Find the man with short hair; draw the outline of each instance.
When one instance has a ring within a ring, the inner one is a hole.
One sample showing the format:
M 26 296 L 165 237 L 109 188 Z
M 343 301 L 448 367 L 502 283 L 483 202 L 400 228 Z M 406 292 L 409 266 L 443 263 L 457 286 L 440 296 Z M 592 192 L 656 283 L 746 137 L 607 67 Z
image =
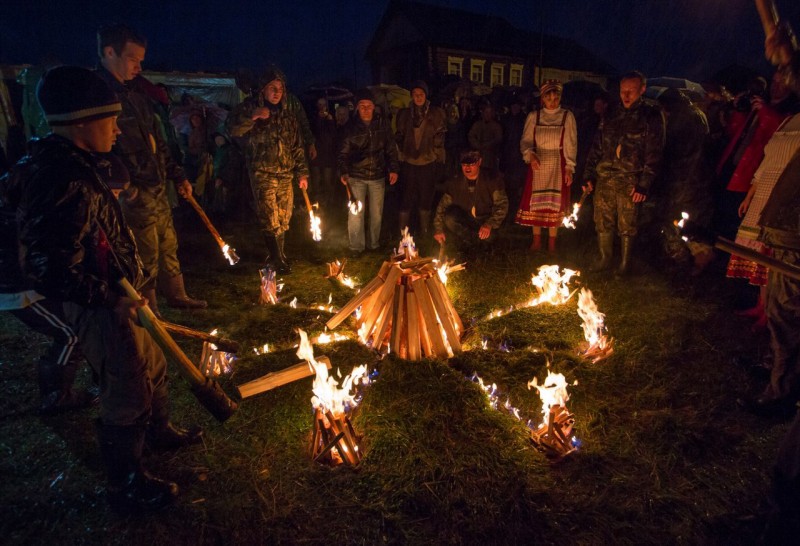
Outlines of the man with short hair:
M 168 179 L 174 183 L 178 192 L 183 196 L 191 195 L 192 188 L 183 171 L 171 155 L 162 135 L 152 106 L 147 98 L 138 91 L 129 88 L 127 84 L 141 73 L 147 44 L 144 37 L 125 25 L 117 24 L 99 29 L 97 36 L 101 67 L 97 71 L 120 99 L 123 111 L 119 118 L 119 125 L 122 132 L 112 151 L 122 159 L 130 174 L 131 184 L 120 200 L 125 217 L 133 231 L 144 267 L 151 277 L 143 289 L 143 293 L 157 313 L 156 286 L 157 282 L 166 296 L 168 305 L 177 308 L 199 309 L 207 306 L 205 301 L 193 299 L 186 294 L 183 277 L 177 255 L 178 244 L 166 184 Z
M 141 465 L 142 449 L 146 436 L 152 449 L 170 449 L 199 441 L 202 432 L 197 429 L 190 433 L 173 427 L 169 420 L 165 356 L 136 319 L 136 309 L 147 302 L 128 298 L 118 282 L 124 279 L 140 291 L 146 280 L 133 237 L 112 191 L 97 170 L 95 153 L 108 153 L 120 133 L 116 120 L 123 108 L 111 88 L 95 73 L 78 67 L 58 67 L 46 72 L 39 84 L 36 95 L 53 133 L 31 144 L 31 153 L 12 170 L 11 193 L 17 196 L 17 219 L 23 268 L 34 290 L 47 298 L 62 302 L 66 320 L 78 337 L 83 352 L 99 379 L 101 389 L 98 428 L 99 444 L 108 475 L 108 495 L 112 508 L 125 514 L 163 506 L 177 498 L 178 485 L 152 477 Z
M 377 250 L 379 246 L 383 209 L 386 176 L 387 170 L 390 186 L 397 182 L 399 168 L 397 147 L 392 137 L 389 125 L 383 118 L 378 118 L 374 115 L 375 107 L 374 99 L 369 89 L 362 89 L 355 94 L 357 115 L 347 124 L 338 155 L 338 161 L 342 184 L 349 184 L 355 199 L 368 206 L 370 212 L 369 227 L 370 236 L 367 248 Z M 355 213 L 348 214 L 348 231 L 350 252 L 354 256 L 360 255 L 365 249 L 364 208 Z
M 287 106 L 286 91 L 286 78 L 283 72 L 276 67 L 272 67 L 261 77 L 259 91 L 238 105 L 227 120 L 229 133 L 235 137 L 248 136 L 246 156 L 250 179 L 256 199 L 258 221 L 266 243 L 269 254 L 267 261 L 278 273 L 286 274 L 291 272 L 284 250 L 285 236 L 292 215 L 293 199 L 292 181 L 296 176 L 300 189 L 307 189 L 309 172 L 297 117 Z
M 477 248 L 485 249 L 495 240 L 497 230 L 502 224 L 507 214 L 509 205 L 502 177 L 495 169 L 482 169 L 482 159 L 479 151 L 473 149 L 463 152 L 460 159 L 462 173 L 447 180 L 445 191 L 437 207 L 434 219 L 434 239 L 442 246 L 447 238 L 446 232 L 452 235 L 460 252 Z
M 660 170 L 665 137 L 665 124 L 663 115 L 657 106 L 643 100 L 647 79 L 638 70 L 623 75 L 620 81 L 620 96 L 622 107 L 610 118 L 606 120 L 596 137 L 588 157 L 584 176 L 588 190 L 596 189 L 594 208 L 594 218 L 597 232 L 600 258 L 592 267 L 592 271 L 603 271 L 610 268 L 613 252 L 615 230 L 620 234 L 622 256 L 617 275 L 625 275 L 629 273 L 632 244 L 637 233 L 639 206 L 646 200 L 651 187 Z

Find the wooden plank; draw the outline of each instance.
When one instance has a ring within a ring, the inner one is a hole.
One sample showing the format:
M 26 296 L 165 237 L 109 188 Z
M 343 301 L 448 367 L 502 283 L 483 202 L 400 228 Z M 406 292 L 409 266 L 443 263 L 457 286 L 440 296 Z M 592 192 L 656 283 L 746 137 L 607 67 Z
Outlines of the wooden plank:
M 436 312 L 431 297 L 424 279 L 420 278 L 412 282 L 419 306 L 425 321 L 428 333 L 431 339 L 432 347 L 437 356 L 444 358 L 448 358 L 448 352 L 437 321 Z
M 432 277 L 434 279 L 434 283 L 437 287 L 447 305 L 458 331 L 459 335 L 463 335 L 464 331 L 464 326 L 447 292 L 446 287 L 437 274 L 436 276 Z
M 367 315 L 365 319 L 367 336 L 371 332 L 374 327 L 380 313 L 394 294 L 394 290 L 398 280 L 402 273 L 400 269 L 396 267 L 392 267 L 386 277 L 386 279 L 378 295 L 372 304 L 372 309 L 366 309 Z
M 382 346 L 387 340 L 387 333 L 389 330 L 391 324 L 394 308 L 394 303 L 396 299 L 393 295 L 398 292 L 400 287 L 396 285 L 392 296 L 384 307 L 384 312 L 376 327 L 372 345 L 375 350 L 380 350 Z
M 271 372 L 262 377 L 243 384 L 237 387 L 240 395 L 243 399 L 268 391 L 298 380 L 315 375 L 315 372 L 306 360 L 277 372 Z M 326 356 L 321 356 L 316 358 L 318 363 L 324 363 L 329 370 L 331 367 L 330 360 Z
M 425 321 L 420 309 L 419 315 L 420 333 L 420 338 L 422 349 L 423 354 L 427 357 L 436 357 L 435 352 L 431 344 L 430 336 L 428 330 L 428 326 Z
M 407 303 L 407 310 L 406 314 L 407 328 L 407 345 L 408 359 L 413 361 L 420 360 L 420 343 L 419 320 L 419 313 L 417 299 L 415 293 L 411 291 L 406 291 Z
M 384 284 L 384 279 L 378 276 L 373 279 L 353 298 L 343 306 L 341 310 L 332 317 L 326 323 L 326 327 L 330 330 L 334 329 L 345 320 L 370 296 Z
M 390 350 L 396 354 L 400 354 L 401 346 L 401 335 L 405 324 L 404 320 L 405 310 L 405 286 L 401 284 L 395 289 L 392 323 L 392 327 L 390 339 Z
M 438 315 L 443 327 L 452 351 L 457 354 L 462 352 L 460 337 L 457 331 L 449 310 L 436 284 L 434 278 L 428 278 L 425 282 L 431 296 L 434 307 Z

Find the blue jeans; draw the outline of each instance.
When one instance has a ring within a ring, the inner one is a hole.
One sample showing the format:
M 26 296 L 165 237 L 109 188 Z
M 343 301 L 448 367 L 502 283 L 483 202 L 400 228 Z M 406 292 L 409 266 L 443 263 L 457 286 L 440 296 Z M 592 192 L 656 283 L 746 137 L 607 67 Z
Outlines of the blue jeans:
M 369 249 L 378 249 L 381 229 L 383 207 L 384 203 L 385 179 L 365 180 L 350 178 L 349 182 L 354 198 L 364 203 L 364 207 L 356 216 L 348 212 L 348 233 L 350 250 L 358 252 L 365 250 L 365 238 L 364 217 L 367 206 L 367 196 L 369 196 Z

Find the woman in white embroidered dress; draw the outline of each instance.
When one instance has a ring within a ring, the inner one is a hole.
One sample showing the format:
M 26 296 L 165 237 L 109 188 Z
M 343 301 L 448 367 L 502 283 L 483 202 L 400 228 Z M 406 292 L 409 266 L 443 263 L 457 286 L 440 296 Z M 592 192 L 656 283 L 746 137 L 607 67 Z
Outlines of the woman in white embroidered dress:
M 569 207 L 570 189 L 576 164 L 577 144 L 577 129 L 574 114 L 560 106 L 563 85 L 557 80 L 546 80 L 541 87 L 541 109 L 528 114 L 520 144 L 520 149 L 524 161 L 530 165 L 522 198 L 516 217 L 516 223 L 533 227 L 533 241 L 529 249 L 536 252 L 542 248 L 542 228 L 549 228 L 548 252 L 555 253 L 557 231 Z

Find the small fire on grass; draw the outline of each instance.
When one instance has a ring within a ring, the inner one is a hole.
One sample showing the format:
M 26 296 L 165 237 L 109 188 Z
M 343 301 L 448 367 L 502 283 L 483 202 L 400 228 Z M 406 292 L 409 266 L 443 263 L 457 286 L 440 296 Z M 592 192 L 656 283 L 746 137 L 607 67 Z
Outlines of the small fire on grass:
M 574 416 L 567 410 L 566 403 L 569 399 L 566 380 L 563 374 L 553 373 L 548 370 L 548 375 L 541 386 L 535 377 L 528 383 L 528 388 L 536 388 L 542 401 L 542 412 L 544 419 L 543 423 L 535 429 L 531 427 L 531 439 L 536 448 L 550 459 L 558 460 L 563 458 L 577 450 L 578 441 L 572 434 L 575 421 Z
M 465 269 L 465 263 L 458 264 L 454 264 L 454 261 L 449 261 L 441 262 L 438 260 L 434 260 L 433 263 L 436 264 L 436 269 L 439 277 L 442 282 L 442 284 L 447 285 L 448 278 L 451 273 Z
M 350 339 L 346 336 L 341 334 L 336 333 L 330 334 L 326 331 L 322 333 L 316 338 L 311 341 L 318 345 L 328 344 L 333 342 L 346 340 Z
M 266 343 L 261 347 L 254 347 L 253 350 L 257 355 L 262 355 L 270 353 L 271 351 L 270 347 L 268 343 Z
M 609 338 L 605 335 L 604 314 L 599 312 L 593 298 L 592 292 L 586 288 L 582 288 L 578 300 L 578 314 L 584 320 L 582 325 L 584 333 L 585 342 L 581 344 L 580 352 L 583 357 L 595 363 L 607 357 L 613 353 L 613 338 Z
M 230 373 L 233 368 L 233 364 L 236 359 L 234 354 L 219 350 L 215 344 L 205 341 L 202 347 L 199 368 L 202 373 L 207 377 L 218 377 Z M 218 330 L 214 328 L 210 335 L 217 335 Z
M 400 246 L 389 259 L 384 261 L 376 277 L 367 284 L 326 323 L 327 328 L 334 329 L 355 312 L 359 338 L 362 342 L 376 350 L 390 352 L 410 360 L 419 360 L 425 357 L 447 358 L 462 351 L 460 340 L 464 327 L 450 299 L 432 258 L 419 258 L 414 242 L 407 229 L 403 229 Z
M 368 385 L 369 379 L 366 365 L 355 367 L 350 374 L 343 379 L 340 387 L 336 379 L 329 375 L 327 366 L 314 358 L 313 349 L 305 331 L 299 330 L 301 341 L 296 356 L 307 361 L 316 374 L 312 387 L 314 395 L 311 400 L 314 411 L 314 430 L 312 436 L 310 454 L 314 461 L 333 465 L 345 464 L 352 467 L 359 463 L 362 456 L 358 443 L 360 439 L 353 428 L 350 417 L 360 401 L 360 393 L 354 390 L 357 385 Z
M 506 309 L 493 310 L 485 319 L 492 319 L 502 316 L 518 309 L 537 306 L 543 303 L 548 303 L 552 305 L 564 305 L 578 289 L 570 291 L 568 284 L 574 276 L 580 275 L 579 271 L 568 269 L 561 271 L 559 265 L 543 265 L 537 271 L 537 275 L 531 277 L 531 282 L 537 291 L 537 295 L 527 302 L 510 306 Z
M 272 305 L 276 304 L 278 300 L 277 295 L 278 291 L 278 286 L 276 280 L 276 272 L 270 268 L 267 267 L 259 270 L 261 282 L 261 287 L 259 300 L 259 304 L 264 305 Z
M 336 260 L 333 262 L 326 263 L 327 273 L 324 277 L 332 281 L 338 282 L 347 287 L 353 289 L 356 287 L 356 280 L 344 274 L 344 270 L 347 260 Z

